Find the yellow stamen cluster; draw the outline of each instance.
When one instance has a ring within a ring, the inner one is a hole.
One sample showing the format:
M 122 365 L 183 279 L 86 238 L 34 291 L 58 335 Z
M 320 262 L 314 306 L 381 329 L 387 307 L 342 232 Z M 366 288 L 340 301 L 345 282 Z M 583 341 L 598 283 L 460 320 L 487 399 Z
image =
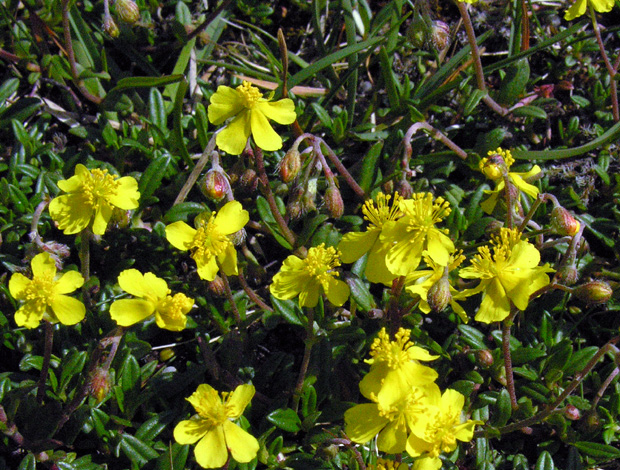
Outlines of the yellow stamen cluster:
M 406 231 L 426 231 L 431 228 L 434 228 L 434 225 L 440 222 L 451 213 L 449 202 L 441 197 L 436 198 L 434 202 L 432 193 L 417 193 L 412 196 L 413 205 L 404 206 L 406 214 L 409 218 L 409 224 Z
M 385 222 L 395 220 L 401 216 L 402 214 L 399 207 L 400 202 L 403 198 L 397 193 L 395 193 L 391 206 L 390 203 L 391 195 L 387 194 L 379 193 L 376 199 L 376 206 L 374 200 L 367 200 L 362 207 L 362 211 L 364 215 L 364 219 L 370 223 L 371 228 L 381 229 Z
M 182 293 L 178 293 L 173 296 L 167 295 L 165 298 L 158 302 L 156 309 L 160 314 L 165 316 L 172 320 L 177 320 L 185 317 L 185 313 L 193 304 L 193 300 Z M 167 294 L 171 294 L 169 290 Z
M 315 249 L 309 252 L 307 257 L 303 261 L 305 265 L 306 269 L 310 276 L 321 282 L 327 281 L 328 277 L 338 277 L 339 273 L 333 270 L 341 265 L 338 251 L 333 247 L 326 247 L 322 244 Z
M 215 218 L 215 213 L 213 213 L 207 222 L 200 225 L 197 230 L 192 243 L 189 248 L 192 252 L 192 256 L 196 258 L 210 257 L 214 257 L 224 252 L 232 243 L 229 237 L 219 231 L 214 222 Z
M 410 330 L 401 328 L 396 334 L 394 341 L 390 341 L 389 334 L 383 328 L 373 342 L 371 346 L 370 354 L 374 361 L 378 361 L 385 362 L 389 368 L 396 369 L 411 360 L 408 354 L 408 349 L 414 346 L 410 339 Z
M 262 94 L 259 89 L 253 86 L 247 81 L 243 81 L 242 85 L 239 85 L 236 89 L 239 93 L 243 102 L 243 106 L 246 108 L 251 108 L 262 98 Z
M 109 174 L 107 169 L 94 169 L 90 171 L 90 176 L 83 181 L 82 186 L 85 204 L 96 209 L 102 200 L 116 195 L 119 184 L 116 180 L 118 176 Z

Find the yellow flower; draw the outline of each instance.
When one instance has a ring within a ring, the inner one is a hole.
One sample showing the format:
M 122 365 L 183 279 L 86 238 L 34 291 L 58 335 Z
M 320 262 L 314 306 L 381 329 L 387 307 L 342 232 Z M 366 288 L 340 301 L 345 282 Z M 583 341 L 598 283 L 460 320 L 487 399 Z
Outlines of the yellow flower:
M 408 387 L 393 403 L 383 404 L 377 400 L 376 396 L 369 397 L 374 403 L 356 405 L 346 411 L 344 415 L 345 421 L 345 433 L 354 442 L 364 444 L 378 435 L 377 444 L 378 450 L 392 454 L 401 453 L 406 449 L 408 433 L 414 429 L 422 430 L 427 427 L 427 419 L 432 413 L 432 406 L 426 397 L 430 394 L 441 394 L 438 388 L 434 383 L 424 387 Z
M 284 261 L 280 271 L 274 276 L 270 289 L 271 294 L 279 300 L 288 300 L 299 296 L 299 307 L 313 307 L 317 305 L 320 295 L 324 293 L 332 304 L 339 306 L 343 305 L 349 297 L 350 289 L 346 283 L 335 278 L 340 274 L 334 269 L 340 266 L 339 253 L 335 248 L 322 245 L 310 248 L 305 259 L 292 255 L 288 256 Z
M 177 443 L 182 445 L 198 443 L 194 450 L 196 461 L 204 468 L 217 468 L 222 467 L 227 463 L 229 450 L 233 459 L 241 463 L 246 463 L 255 458 L 259 448 L 258 440 L 230 420 L 239 419 L 255 393 L 254 386 L 246 384 L 240 385 L 232 392 L 228 393 L 224 392 L 219 397 L 217 391 L 207 384 L 201 384 L 193 394 L 187 399 L 192 405 L 197 413 L 189 420 L 181 421 L 174 429 L 174 437 Z
M 411 330 L 400 328 L 395 336 L 395 340 L 391 341 L 386 331 L 383 327 L 373 342 L 370 351 L 371 359 L 365 361 L 372 365 L 369 373 L 365 375 L 359 385 L 362 395 L 371 400 L 374 396 L 376 401 L 384 406 L 388 406 L 398 400 L 403 396 L 407 395 L 412 386 L 421 387 L 433 383 L 438 376 L 437 372 L 429 367 L 421 365 L 419 361 L 430 361 L 439 358 L 430 354 L 425 350 L 414 345 L 410 340 Z
M 84 282 L 82 275 L 76 271 L 68 271 L 56 280 L 57 268 L 49 253 L 45 252 L 36 255 L 31 262 L 33 278 L 29 279 L 20 273 L 13 274 L 9 282 L 9 291 L 16 300 L 26 302 L 23 306 L 16 311 L 15 316 L 16 325 L 31 329 L 37 327 L 42 319 L 55 323 L 59 322 L 66 325 L 72 325 L 81 321 L 85 315 L 85 307 L 83 303 L 66 295 L 81 287 Z
M 63 230 L 65 234 L 75 234 L 92 225 L 92 232 L 97 235 L 103 235 L 114 209 L 130 210 L 138 207 L 139 194 L 137 181 L 131 177 L 120 177 L 109 174 L 106 169 L 98 169 L 88 170 L 83 164 L 77 164 L 75 170 L 75 175 L 67 180 L 58 181 L 58 187 L 66 193 L 55 198 L 50 202 L 49 211 L 52 218 L 58 224 L 58 228 Z
M 115 301 L 110 308 L 111 318 L 121 326 L 130 326 L 143 320 L 154 313 L 157 325 L 161 328 L 173 331 L 180 331 L 185 328 L 187 319 L 186 314 L 193 308 L 194 300 L 179 292 L 172 296 L 166 282 L 162 279 L 149 272 L 144 275 L 135 269 L 129 269 L 121 272 L 118 278 L 118 283 L 123 290 L 138 298 L 134 299 L 123 299 Z
M 464 396 L 455 390 L 449 389 L 442 394 L 429 396 L 429 400 L 436 407 L 429 407 L 430 412 L 424 428 L 414 428 L 407 441 L 406 450 L 413 457 L 422 456 L 424 457 L 413 466 L 414 470 L 438 469 L 442 466 L 439 456 L 442 452 L 447 453 L 454 451 L 457 446 L 457 441 L 468 442 L 472 440 L 475 425 L 483 422 L 471 420 L 462 421 L 461 416 L 464 403 Z
M 548 265 L 538 266 L 540 259 L 540 254 L 536 247 L 525 240 L 521 240 L 521 233 L 516 229 L 510 229 L 502 228 L 499 236 L 494 238 L 492 245 L 492 254 L 489 246 L 478 247 L 478 253 L 471 262 L 471 266 L 461 269 L 459 274 L 463 279 L 481 279 L 479 286 L 469 292 L 472 294 L 483 291 L 483 299 L 474 320 L 486 323 L 504 320 L 509 314 L 511 309 L 511 301 L 520 310 L 526 310 L 531 295 L 541 288 L 549 284 L 550 280 L 546 273 L 554 271 Z
M 370 199 L 363 204 L 362 211 L 369 224 L 365 232 L 352 232 L 344 235 L 338 246 L 341 253 L 341 260 L 345 263 L 353 263 L 368 252 L 368 257 L 365 269 L 366 278 L 373 283 L 382 283 L 389 286 L 396 276 L 388 270 L 385 260 L 387 253 L 392 244 L 380 242 L 380 236 L 386 222 L 396 220 L 403 215 L 399 208 L 400 202 L 403 198 L 396 193 L 391 205 L 389 204 L 391 196 L 379 193 L 376 198 L 376 203 Z
M 447 235 L 447 231 L 435 228 L 435 224 L 440 222 L 451 213 L 449 203 L 440 197 L 434 200 L 431 193 L 414 193 L 411 199 L 401 200 L 399 206 L 404 216 L 395 221 L 389 221 L 385 223 L 380 237 L 381 243 L 393 245 L 386 254 L 386 264 L 390 272 L 397 276 L 404 276 L 416 269 L 420 262 L 424 250 L 428 251 L 438 263 L 447 264 L 450 255 L 454 250 L 454 244 Z
M 488 151 L 488 158 L 482 159 L 479 163 L 479 169 L 485 176 L 495 182 L 495 190 L 485 190 L 484 192 L 491 195 L 486 200 L 481 203 L 481 207 L 486 213 L 491 214 L 497 203 L 499 197 L 503 192 L 506 184 L 504 175 L 507 175 L 508 181 L 518 189 L 519 193 L 524 193 L 533 198 L 537 197 L 539 191 L 537 187 L 525 181 L 541 172 L 539 165 L 534 165 L 530 171 L 526 172 L 509 172 L 510 168 L 515 161 L 510 151 L 499 148 L 494 151 Z
M 287 98 L 272 102 L 264 98 L 258 89 L 245 80 L 242 84 L 235 89 L 225 86 L 219 86 L 216 92 L 212 95 L 208 109 L 208 119 L 213 124 L 218 125 L 234 116 L 233 120 L 222 130 L 216 135 L 216 142 L 219 148 L 233 155 L 239 155 L 245 148 L 248 138 L 252 135 L 257 146 L 264 150 L 273 151 L 282 148 L 282 139 L 273 129 L 269 122 L 269 118 L 281 124 L 292 124 L 296 118 L 295 107 L 293 101 Z
M 425 270 L 417 270 L 409 274 L 405 280 L 406 290 L 412 294 L 420 297 L 419 309 L 427 315 L 431 310 L 428 300 L 429 291 L 446 277 L 448 273 L 456 269 L 465 259 L 460 250 L 450 255 L 447 265 L 436 263 L 430 253 L 424 251 L 423 256 L 426 265 L 431 269 Z M 468 320 L 465 310 L 456 302 L 466 297 L 467 292 L 458 292 L 447 280 L 449 289 L 449 298 L 447 301 L 455 312 L 465 324 Z
M 202 215 L 198 216 L 196 221 L 197 229 L 193 228 L 181 221 L 174 222 L 166 227 L 166 238 L 175 248 L 186 251 L 190 250 L 192 258 L 196 261 L 199 278 L 212 282 L 220 268 L 227 275 L 237 275 L 237 254 L 230 236 L 241 230 L 249 220 L 249 214 L 238 201 L 230 201 L 223 206 L 218 213 L 213 212 L 207 217 Z
M 610 12 L 616 2 L 613 0 L 577 0 L 565 13 L 564 19 L 568 21 L 572 20 L 584 14 L 589 3 L 593 7 L 595 11 L 602 13 Z
M 388 459 L 378 458 L 376 464 L 371 464 L 367 466 L 367 470 L 408 470 L 409 468 L 407 464 Z

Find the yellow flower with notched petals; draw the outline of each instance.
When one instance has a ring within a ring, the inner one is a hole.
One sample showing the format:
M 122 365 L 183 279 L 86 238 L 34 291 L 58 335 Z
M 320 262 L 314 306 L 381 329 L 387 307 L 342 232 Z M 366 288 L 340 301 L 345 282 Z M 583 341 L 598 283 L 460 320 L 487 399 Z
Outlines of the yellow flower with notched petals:
M 137 208 L 139 204 L 138 182 L 132 177 L 120 177 L 109 174 L 106 169 L 97 169 L 89 170 L 84 165 L 78 164 L 75 169 L 75 175 L 67 180 L 58 181 L 58 187 L 66 193 L 55 198 L 50 202 L 49 211 L 52 218 L 65 234 L 75 234 L 92 225 L 92 232 L 97 235 L 103 235 L 106 229 L 115 208 L 129 210 Z
M 293 101 L 287 98 L 273 102 L 263 97 L 259 90 L 246 81 L 243 83 L 235 89 L 221 85 L 212 96 L 208 110 L 208 119 L 213 124 L 218 125 L 233 117 L 232 121 L 216 135 L 216 142 L 219 148 L 233 155 L 240 155 L 245 147 L 248 139 L 251 134 L 257 146 L 264 150 L 273 151 L 282 148 L 282 139 L 273 129 L 269 122 L 269 118 L 281 124 L 292 124 L 296 118 L 295 107 Z
M 180 421 L 173 432 L 176 442 L 182 445 L 198 443 L 193 451 L 198 464 L 204 468 L 216 468 L 223 467 L 227 461 L 229 450 L 233 459 L 241 463 L 246 463 L 255 458 L 259 448 L 259 442 L 250 434 L 231 421 L 240 418 L 255 393 L 255 387 L 248 384 L 240 385 L 232 392 L 219 395 L 217 391 L 207 384 L 201 384 L 193 394 L 187 399 L 192 405 L 197 413 L 189 420 Z
M 217 213 L 213 212 L 207 217 L 202 215 L 198 216 L 196 230 L 181 220 L 166 226 L 166 238 L 176 248 L 185 251 L 189 250 L 197 265 L 199 278 L 212 282 L 220 268 L 227 275 L 238 275 L 237 254 L 231 236 L 242 229 L 249 220 L 249 214 L 238 201 L 229 201 Z
M 57 269 L 55 263 L 49 254 L 45 252 L 36 255 L 31 262 L 33 278 L 29 279 L 20 273 L 14 273 L 9 282 L 9 290 L 14 299 L 26 302 L 15 314 L 15 320 L 18 326 L 23 326 L 30 329 L 37 327 L 42 319 L 55 323 L 59 322 L 69 326 L 81 321 L 85 315 L 85 307 L 83 303 L 66 295 L 81 287 L 84 282 L 82 275 L 76 271 L 69 271 L 63 274 L 60 278 L 56 279 Z
M 610 12 L 615 3 L 615 0 L 578 0 L 565 12 L 564 19 L 569 21 L 581 16 L 584 14 L 589 4 L 593 7 L 595 11 L 602 13 Z
M 193 308 L 194 300 L 179 292 L 172 296 L 166 282 L 162 279 L 149 272 L 144 275 L 134 268 L 122 271 L 118 278 L 118 283 L 123 290 L 138 298 L 134 299 L 124 299 L 116 300 L 110 307 L 111 318 L 121 326 L 130 326 L 141 321 L 154 314 L 157 325 L 161 328 L 173 331 L 180 331 L 185 328 L 187 320 L 186 314 Z
M 510 229 L 502 228 L 499 236 L 495 237 L 491 245 L 493 251 L 487 246 L 478 247 L 478 253 L 471 262 L 471 266 L 461 269 L 459 274 L 463 279 L 481 279 L 479 286 L 471 290 L 468 294 L 483 293 L 483 299 L 474 320 L 486 323 L 504 320 L 510 313 L 512 302 L 520 310 L 525 310 L 528 305 L 530 296 L 536 291 L 550 283 L 549 275 L 545 274 L 554 270 L 547 265 L 539 266 L 540 254 L 536 247 L 525 240 L 521 240 L 521 233 L 516 229 Z
M 350 289 L 346 283 L 335 278 L 340 274 L 334 269 L 340 266 L 339 253 L 335 248 L 322 245 L 310 248 L 305 259 L 292 255 L 288 256 L 284 261 L 280 271 L 274 277 L 270 289 L 271 294 L 279 300 L 288 300 L 299 296 L 299 307 L 313 307 L 317 305 L 320 296 L 323 292 L 332 304 L 339 306 L 343 305 L 349 297 Z

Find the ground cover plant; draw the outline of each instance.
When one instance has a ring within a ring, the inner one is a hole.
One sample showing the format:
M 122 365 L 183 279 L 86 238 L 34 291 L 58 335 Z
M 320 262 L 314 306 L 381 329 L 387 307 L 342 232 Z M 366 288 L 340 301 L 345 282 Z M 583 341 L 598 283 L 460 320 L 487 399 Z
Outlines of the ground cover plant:
M 468 2 L 314 0 L 285 2 L 247 0 L 204 2 L 7 0 L 0 5 L 0 330 L 0 469 L 103 469 L 262 468 L 383 470 L 611 468 L 620 460 L 619 307 L 617 288 L 620 277 L 618 143 L 620 122 L 617 90 L 620 10 L 612 0 Z

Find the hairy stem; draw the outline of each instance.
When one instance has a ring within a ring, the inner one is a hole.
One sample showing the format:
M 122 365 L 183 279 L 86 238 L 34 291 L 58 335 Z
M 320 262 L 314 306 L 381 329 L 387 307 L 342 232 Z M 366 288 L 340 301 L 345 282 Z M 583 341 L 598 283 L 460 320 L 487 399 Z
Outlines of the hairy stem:
M 45 334 L 44 343 L 44 353 L 42 366 L 38 383 L 37 396 L 37 402 L 41 405 L 45 396 L 46 381 L 48 375 L 53 345 L 53 325 L 48 321 L 44 321 Z
M 506 387 L 509 393 L 512 409 L 514 410 L 518 409 L 514 380 L 510 348 L 510 342 L 511 328 L 513 324 L 513 320 L 517 312 L 516 308 L 513 306 L 514 313 L 513 311 L 502 323 L 502 348 L 506 379 Z
M 308 370 L 311 356 L 311 352 L 315 341 L 314 332 L 314 308 L 308 308 L 306 318 L 307 323 L 306 326 L 306 335 L 304 352 L 301 365 L 293 396 L 292 409 L 297 413 L 300 401 L 306 374 Z
M 617 84 L 615 77 L 617 70 L 611 63 L 606 51 L 598 24 L 596 18 L 596 14 L 592 5 L 589 1 L 588 4 L 589 11 L 596 39 L 606 68 L 610 76 L 610 92 L 612 104 L 612 111 L 613 117 L 616 122 L 620 121 L 620 114 L 617 89 Z

